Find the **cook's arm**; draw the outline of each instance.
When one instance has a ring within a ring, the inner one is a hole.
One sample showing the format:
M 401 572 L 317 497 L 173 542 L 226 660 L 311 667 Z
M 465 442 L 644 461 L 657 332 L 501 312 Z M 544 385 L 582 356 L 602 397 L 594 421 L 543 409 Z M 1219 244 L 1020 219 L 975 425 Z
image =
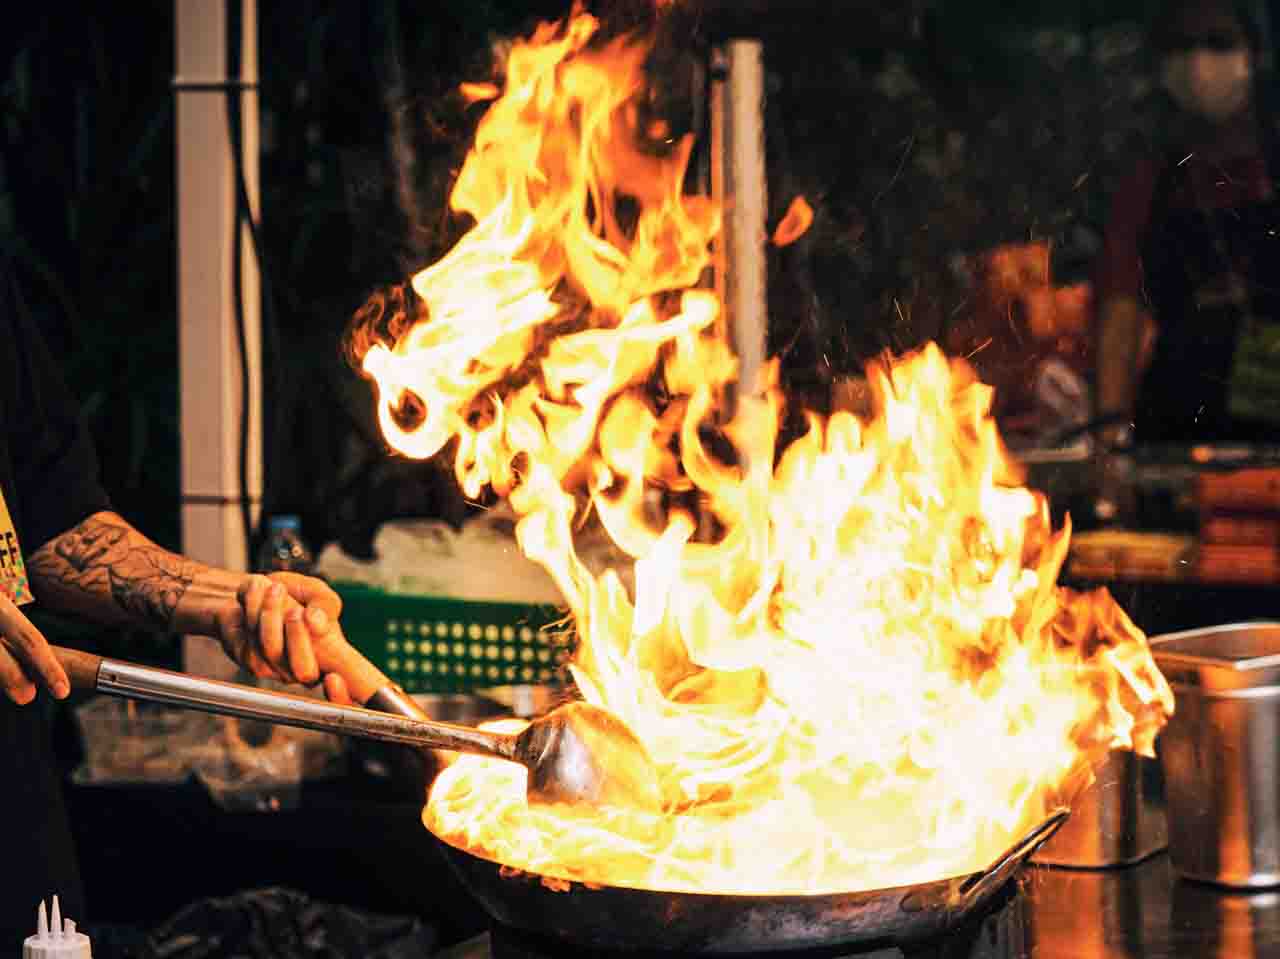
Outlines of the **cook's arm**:
M 26 560 L 32 588 L 41 603 L 106 624 L 128 624 L 161 630 L 178 630 L 209 635 L 217 635 L 216 610 L 202 607 L 203 617 L 179 616 L 178 610 L 194 587 L 197 592 L 225 592 L 234 597 L 240 581 L 232 574 L 221 575 L 214 569 L 163 549 L 145 537 L 118 514 L 102 510 L 44 544 Z
M 1102 303 L 1099 314 L 1096 342 L 1096 405 L 1095 414 L 1098 419 L 1114 416 L 1123 417 L 1124 422 L 1102 430 L 1103 446 L 1109 448 L 1115 445 L 1115 440 L 1126 435 L 1135 404 L 1138 385 L 1145 364 L 1144 333 L 1150 320 L 1135 297 L 1121 295 L 1111 297 Z
M 309 684 L 323 678 L 330 698 L 346 701 L 348 693 L 363 702 L 388 682 L 383 675 L 347 643 L 337 622 L 342 602 L 322 581 L 309 577 L 281 574 L 272 578 L 230 571 L 199 563 L 158 546 L 116 513 L 100 511 L 41 546 L 26 560 L 33 592 L 43 604 L 105 623 L 125 623 L 172 633 L 208 635 L 218 638 L 230 657 L 255 673 Z

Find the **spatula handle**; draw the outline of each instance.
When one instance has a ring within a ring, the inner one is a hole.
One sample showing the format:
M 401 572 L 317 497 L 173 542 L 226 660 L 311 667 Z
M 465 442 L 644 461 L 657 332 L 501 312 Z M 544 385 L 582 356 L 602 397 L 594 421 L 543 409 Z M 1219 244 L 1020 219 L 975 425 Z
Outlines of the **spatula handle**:
M 424 721 L 358 707 L 338 705 L 317 699 L 188 675 L 159 668 L 139 665 L 54 646 L 53 651 L 65 667 L 75 688 L 225 715 L 413 746 L 483 754 L 509 759 L 515 758 L 514 736 L 435 721 Z
M 62 665 L 70 681 L 73 690 L 81 692 L 91 692 L 97 690 L 97 681 L 102 661 L 100 656 L 79 650 L 54 646 L 52 650 Z
M 322 674 L 335 673 L 343 677 L 353 701 L 363 704 L 369 704 L 370 708 L 377 708 L 371 701 L 378 692 L 390 688 L 397 688 L 387 676 L 346 640 L 340 629 L 335 625 L 326 635 L 312 642 L 318 668 Z
M 415 718 L 425 718 L 421 712 L 407 712 L 401 709 L 386 710 L 381 700 L 400 703 L 395 693 L 399 689 L 386 675 L 348 643 L 339 629 L 335 628 L 329 634 L 312 643 L 320 673 L 336 673 L 342 676 L 354 701 L 387 711 L 392 711 Z M 96 689 L 102 657 L 71 648 L 53 647 L 55 654 L 64 667 L 74 689 L 80 691 L 92 691 Z M 376 702 L 371 702 L 377 694 L 385 691 L 385 695 Z

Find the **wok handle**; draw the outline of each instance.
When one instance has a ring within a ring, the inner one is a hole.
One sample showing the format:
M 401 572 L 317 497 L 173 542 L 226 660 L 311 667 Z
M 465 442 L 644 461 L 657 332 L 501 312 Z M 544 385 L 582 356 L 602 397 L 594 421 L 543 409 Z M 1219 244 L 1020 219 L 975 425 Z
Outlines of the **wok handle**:
M 336 627 L 313 644 L 318 666 L 322 673 L 336 673 L 342 676 L 353 699 L 368 709 L 421 721 L 430 721 L 430 717 L 417 703 L 375 665 L 346 640 L 341 631 Z
M 383 672 L 346 640 L 341 631 L 335 626 L 326 636 L 312 642 L 318 667 L 322 674 L 333 673 L 341 675 L 353 700 L 372 709 L 379 708 L 415 718 L 425 718 L 421 711 L 407 712 L 403 708 L 388 710 L 373 701 L 384 691 L 400 689 Z
M 966 914 L 979 905 L 1003 886 L 1030 856 L 1049 840 L 1069 817 L 1070 809 L 1064 807 L 1056 809 L 1005 852 L 986 870 L 971 877 L 960 886 L 956 907 L 961 914 Z

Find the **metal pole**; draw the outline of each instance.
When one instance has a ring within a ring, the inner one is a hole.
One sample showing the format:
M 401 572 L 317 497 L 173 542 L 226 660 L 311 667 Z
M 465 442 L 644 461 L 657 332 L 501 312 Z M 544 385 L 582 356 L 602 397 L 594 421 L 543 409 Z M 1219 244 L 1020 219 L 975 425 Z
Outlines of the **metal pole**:
M 493 755 L 514 759 L 517 744 L 514 736 L 441 722 L 419 720 L 358 707 L 337 705 L 313 697 L 263 690 L 254 687 L 195 677 L 187 674 L 103 658 L 97 675 L 96 692 L 223 715 L 387 742 Z
M 250 205 L 256 217 L 259 199 L 258 155 L 257 28 L 255 0 L 242 0 L 241 75 L 228 77 L 226 0 L 175 0 L 176 173 L 177 177 L 182 526 L 184 552 L 197 560 L 231 569 L 244 569 L 247 549 L 240 509 L 242 494 L 239 474 L 241 417 L 248 417 L 247 493 L 255 512 L 262 493 L 261 347 L 259 277 L 248 229 L 236 230 L 236 177 L 227 122 L 227 96 L 240 96 L 244 174 Z M 250 403 L 244 411 L 232 262 L 236 242 L 241 244 L 242 281 Z M 188 639 L 184 649 L 186 668 L 206 674 L 231 675 L 229 664 L 212 641 Z

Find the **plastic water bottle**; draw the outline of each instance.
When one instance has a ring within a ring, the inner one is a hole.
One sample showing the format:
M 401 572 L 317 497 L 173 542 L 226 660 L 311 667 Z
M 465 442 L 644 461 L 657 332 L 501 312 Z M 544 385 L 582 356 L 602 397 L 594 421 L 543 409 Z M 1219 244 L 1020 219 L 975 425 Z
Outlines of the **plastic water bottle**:
M 277 515 L 270 518 L 268 535 L 259 552 L 257 566 L 258 572 L 292 571 L 309 574 L 313 569 L 314 557 L 300 536 L 300 521 L 296 515 Z

